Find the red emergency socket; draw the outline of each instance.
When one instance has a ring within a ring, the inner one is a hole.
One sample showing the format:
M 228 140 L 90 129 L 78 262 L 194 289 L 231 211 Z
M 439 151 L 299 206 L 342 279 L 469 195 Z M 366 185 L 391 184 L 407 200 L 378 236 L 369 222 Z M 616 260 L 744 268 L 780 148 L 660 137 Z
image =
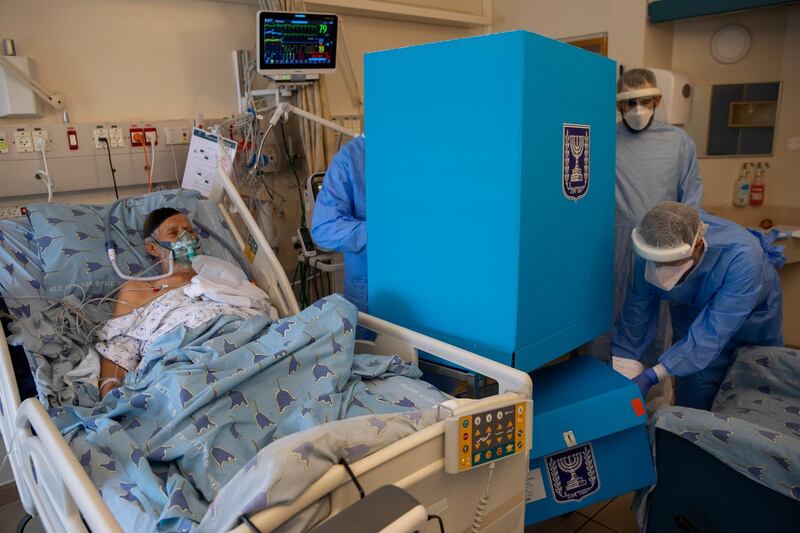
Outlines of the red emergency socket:
M 144 143 L 144 133 L 142 128 L 130 128 L 129 131 L 131 142 L 131 146 L 142 146 Z
M 79 149 L 77 133 L 74 128 L 67 128 L 67 137 L 69 150 L 75 151 Z

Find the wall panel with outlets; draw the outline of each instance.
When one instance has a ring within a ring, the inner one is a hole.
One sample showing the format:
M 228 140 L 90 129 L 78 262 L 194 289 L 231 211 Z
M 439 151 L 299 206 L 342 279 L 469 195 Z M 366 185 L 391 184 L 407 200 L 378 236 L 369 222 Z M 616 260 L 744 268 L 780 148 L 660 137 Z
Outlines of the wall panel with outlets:
M 113 188 L 113 184 L 108 153 L 109 149 L 118 187 L 147 184 L 145 149 L 148 162 L 156 149 L 153 183 L 178 183 L 182 178 L 186 160 L 192 125 L 191 120 L 169 120 L 165 121 L 115 122 L 37 125 L 21 123 L 15 124 L 0 123 L 0 138 L 5 138 L 5 149 L 0 150 L 0 203 L 7 205 L 11 198 L 32 202 L 41 201 L 41 195 L 47 192 L 44 181 L 36 177 L 37 171 L 45 169 L 36 138 L 42 138 L 46 143 L 45 155 L 49 173 L 54 183 L 54 192 L 59 193 Z M 132 139 L 131 131 L 142 131 L 144 137 L 140 139 L 134 134 Z M 108 139 L 108 151 L 105 144 L 100 138 Z M 34 144 L 32 152 L 29 144 Z M 154 136 L 156 144 L 152 146 Z

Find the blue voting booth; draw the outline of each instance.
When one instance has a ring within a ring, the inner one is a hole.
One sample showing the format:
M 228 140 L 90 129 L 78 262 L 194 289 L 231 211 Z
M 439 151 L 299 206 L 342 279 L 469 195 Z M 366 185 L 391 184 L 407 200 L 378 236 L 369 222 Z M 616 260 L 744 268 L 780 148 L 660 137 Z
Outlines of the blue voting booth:
M 441 339 L 534 374 L 534 432 L 527 492 L 526 524 L 537 522 L 655 482 L 645 425 L 646 415 L 636 386 L 590 356 L 542 367 L 611 327 L 614 238 L 615 126 L 615 63 L 598 55 L 527 32 L 519 31 L 371 53 L 365 59 L 365 108 L 369 298 L 370 313 Z

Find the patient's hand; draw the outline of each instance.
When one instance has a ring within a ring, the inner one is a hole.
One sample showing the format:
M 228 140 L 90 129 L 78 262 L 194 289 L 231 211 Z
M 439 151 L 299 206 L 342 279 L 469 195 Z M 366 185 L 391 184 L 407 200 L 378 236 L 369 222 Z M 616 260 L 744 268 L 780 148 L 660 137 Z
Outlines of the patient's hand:
M 101 358 L 100 379 L 99 395 L 101 400 L 103 399 L 106 394 L 112 390 L 121 386 L 127 371 L 122 367 L 105 358 Z

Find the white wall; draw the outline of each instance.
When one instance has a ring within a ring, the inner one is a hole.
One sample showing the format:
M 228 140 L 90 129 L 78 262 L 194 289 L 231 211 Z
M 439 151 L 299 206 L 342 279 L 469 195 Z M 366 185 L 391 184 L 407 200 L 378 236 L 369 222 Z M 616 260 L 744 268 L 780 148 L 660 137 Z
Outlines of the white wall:
M 207 117 L 221 117 L 235 112 L 235 95 L 231 51 L 235 49 L 253 49 L 255 41 L 255 5 L 204 0 L 0 0 L 0 36 L 15 39 L 19 55 L 33 57 L 37 63 L 39 80 L 47 89 L 64 93 L 73 122 L 155 120 L 193 117 L 199 111 Z M 362 74 L 364 52 L 473 35 L 479 30 L 343 15 L 350 55 L 363 91 Z M 326 78 L 330 92 L 330 110 L 332 114 L 347 114 L 356 111 L 347 95 L 341 61 L 339 72 Z M 416 0 L 396 3 L 420 4 L 440 8 L 455 5 L 447 0 L 428 1 Z M 457 5 L 459 11 L 480 12 L 480 0 L 472 0 Z M 57 114 L 51 113 L 37 122 L 58 121 Z
M 252 47 L 254 40 L 256 6 L 193 0 L 74 0 L 66 2 L 57 0 L 0 0 L 0 36 L 15 38 L 18 54 L 34 58 L 37 62 L 39 82 L 50 90 L 64 93 L 73 122 L 116 120 L 187 118 L 201 112 L 210 117 L 224 116 L 235 110 L 234 86 L 232 76 L 231 49 Z M 51 115 L 41 121 L 59 120 Z
M 506 31 L 516 29 L 528 30 L 550 37 L 558 39 L 603 33 L 608 34 L 608 56 L 627 68 L 642 66 L 644 59 L 645 27 L 647 0 L 494 0 L 494 31 Z
M 690 74 L 696 85 L 782 81 L 783 85 L 775 138 L 773 157 L 732 157 L 700 158 L 700 168 L 704 183 L 704 204 L 708 206 L 728 205 L 731 201 L 734 181 L 744 161 L 767 161 L 772 166 L 768 175 L 766 204 L 800 207 L 800 151 L 788 151 L 787 138 L 800 135 L 800 60 L 797 55 L 800 48 L 800 6 L 786 8 L 762 9 L 727 15 L 686 20 L 675 22 L 672 56 L 672 69 Z M 731 23 L 741 24 L 749 30 L 751 35 L 751 47 L 747 56 L 739 62 L 731 65 L 718 64 L 711 56 L 709 50 L 710 39 L 718 28 Z

